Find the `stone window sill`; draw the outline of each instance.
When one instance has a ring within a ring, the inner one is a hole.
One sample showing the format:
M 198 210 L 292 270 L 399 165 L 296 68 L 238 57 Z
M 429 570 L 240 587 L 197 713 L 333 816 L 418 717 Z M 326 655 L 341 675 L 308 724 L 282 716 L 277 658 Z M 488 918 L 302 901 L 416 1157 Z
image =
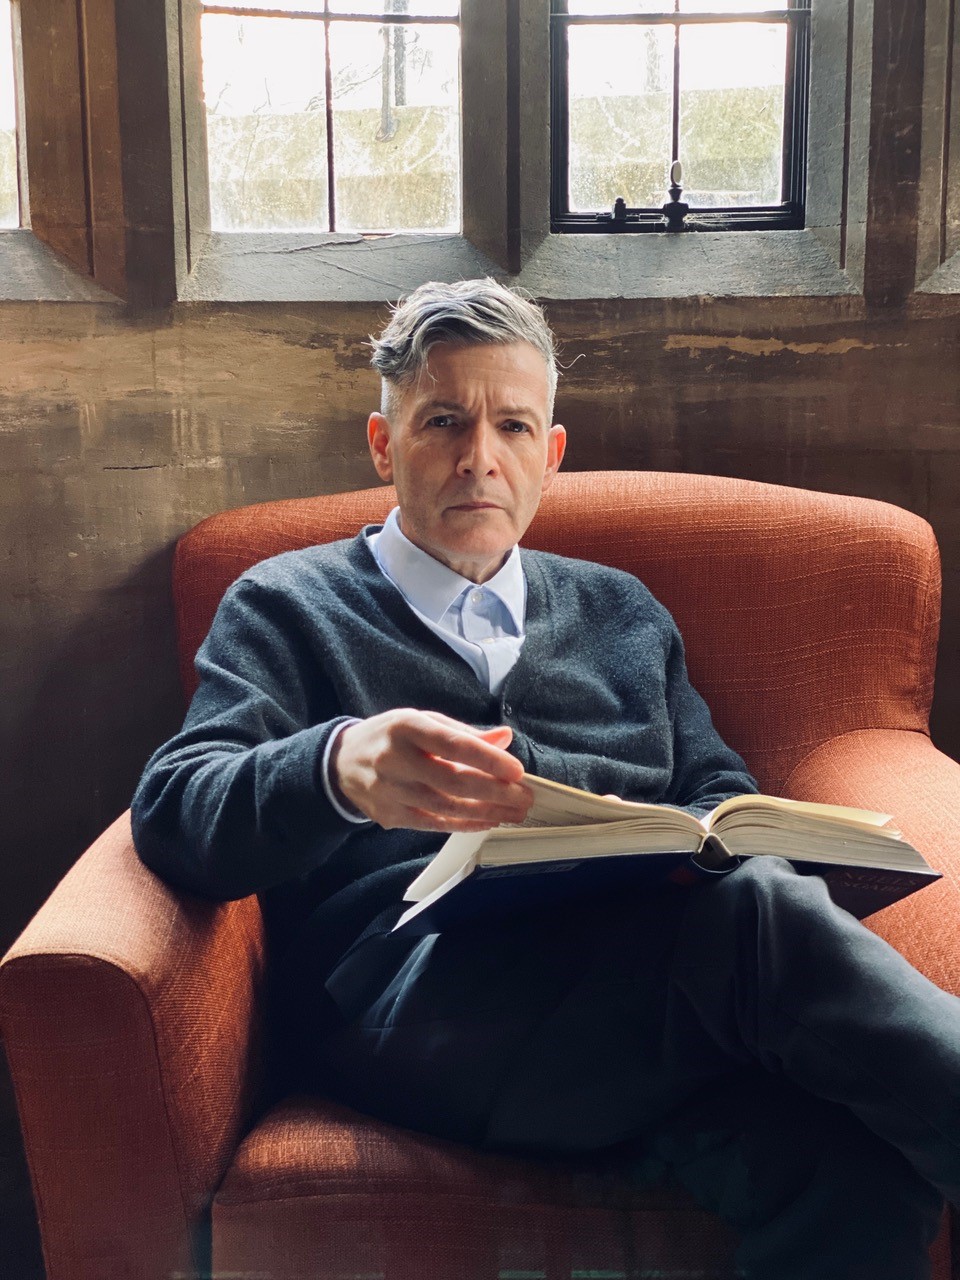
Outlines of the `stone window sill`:
M 811 231 L 693 232 L 671 235 L 547 235 L 520 273 L 508 279 L 543 300 L 559 299 L 824 296 L 857 295 L 857 288 Z M 405 235 L 365 236 L 356 235 L 223 233 L 209 236 L 179 296 L 183 302 L 388 302 L 429 279 L 452 280 L 488 275 L 505 276 L 504 271 L 462 236 Z
M 39 240 L 28 230 L 0 231 L 0 302 L 72 302 L 122 304 L 117 298 L 83 275 Z

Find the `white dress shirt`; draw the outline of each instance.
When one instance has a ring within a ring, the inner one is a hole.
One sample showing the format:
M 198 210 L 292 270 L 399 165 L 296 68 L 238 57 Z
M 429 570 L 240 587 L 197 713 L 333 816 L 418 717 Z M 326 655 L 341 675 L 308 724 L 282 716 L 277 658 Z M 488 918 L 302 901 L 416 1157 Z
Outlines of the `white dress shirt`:
M 525 633 L 526 583 L 518 549 L 515 545 L 501 569 L 484 584 L 477 584 L 455 572 L 410 541 L 400 529 L 399 508 L 393 508 L 382 529 L 367 535 L 367 541 L 382 572 L 394 585 L 419 620 L 468 663 L 478 679 L 496 696 L 519 656 Z M 332 748 L 346 724 L 328 739 L 322 767 L 322 779 L 328 799 L 341 816 L 355 822 L 366 821 L 361 816 L 342 807 L 329 780 L 329 761 Z

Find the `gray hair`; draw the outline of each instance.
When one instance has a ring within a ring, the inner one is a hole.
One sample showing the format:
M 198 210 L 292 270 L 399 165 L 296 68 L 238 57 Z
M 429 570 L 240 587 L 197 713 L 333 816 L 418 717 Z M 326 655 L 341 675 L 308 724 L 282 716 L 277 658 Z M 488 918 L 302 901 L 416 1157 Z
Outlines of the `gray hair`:
M 382 412 L 389 418 L 397 388 L 404 388 L 415 382 L 426 365 L 430 348 L 438 343 L 505 345 L 525 340 L 543 355 L 546 365 L 548 389 L 548 426 L 551 422 L 558 375 L 555 340 L 541 308 L 528 298 L 488 277 L 449 284 L 434 282 L 425 283 L 397 304 L 389 322 L 378 339 L 371 337 L 373 352 L 371 363 L 382 377 Z

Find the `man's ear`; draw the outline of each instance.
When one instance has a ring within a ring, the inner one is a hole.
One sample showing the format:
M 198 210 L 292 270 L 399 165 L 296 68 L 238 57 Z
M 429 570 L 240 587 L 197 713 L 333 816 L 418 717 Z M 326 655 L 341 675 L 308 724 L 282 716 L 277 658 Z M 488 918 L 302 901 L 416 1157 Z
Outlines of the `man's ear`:
M 566 430 L 561 424 L 555 424 L 548 433 L 548 442 L 546 466 L 543 480 L 542 491 L 546 491 L 550 487 L 563 459 L 566 445 Z
M 367 434 L 370 453 L 379 478 L 389 483 L 393 478 L 393 470 L 389 447 L 390 443 L 390 423 L 384 415 L 378 412 L 370 413 L 368 420 Z

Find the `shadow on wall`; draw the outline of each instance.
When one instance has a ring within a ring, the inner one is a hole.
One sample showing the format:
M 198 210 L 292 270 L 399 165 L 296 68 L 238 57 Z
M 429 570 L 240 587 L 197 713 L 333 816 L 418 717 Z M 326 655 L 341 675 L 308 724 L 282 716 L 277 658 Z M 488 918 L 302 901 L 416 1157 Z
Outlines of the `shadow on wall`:
M 0 945 L 5 950 L 81 852 L 127 805 L 148 755 L 181 724 L 184 709 L 177 673 L 170 581 L 173 546 L 144 559 L 134 571 L 112 587 L 77 592 L 69 598 L 52 591 L 28 600 L 14 619 L 17 668 L 7 694 L 6 714 L 9 750 L 0 752 L 11 763 L 1 780 L 7 852 L 0 870 Z

